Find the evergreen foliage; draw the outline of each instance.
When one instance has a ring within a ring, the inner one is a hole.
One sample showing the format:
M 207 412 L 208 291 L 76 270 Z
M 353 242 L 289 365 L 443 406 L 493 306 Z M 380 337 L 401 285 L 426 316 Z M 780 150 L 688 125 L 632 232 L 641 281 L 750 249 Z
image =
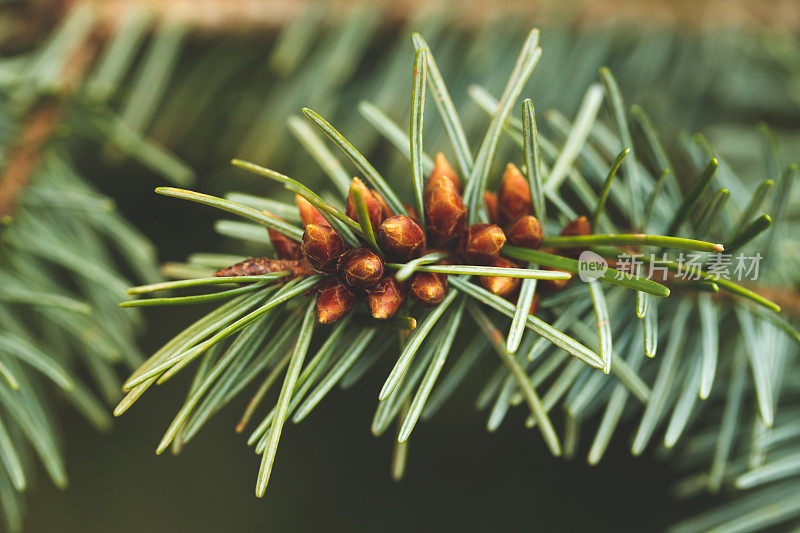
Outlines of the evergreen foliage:
M 335 386 L 350 387 L 379 358 L 405 354 L 377 408 L 372 430 L 379 435 L 399 423 L 393 476 L 403 475 L 405 444 L 418 421 L 429 421 L 480 362 L 501 357 L 476 401 L 494 432 L 512 408 L 524 404 L 554 454 L 575 455 L 580 435 L 589 432 L 588 461 L 598 462 L 622 419 L 639 419 L 631 450 L 640 454 L 658 437 L 675 464 L 695 473 L 677 489 L 681 497 L 728 487 L 745 492 L 741 500 L 676 526 L 676 530 L 752 530 L 797 518 L 796 344 L 789 314 L 775 315 L 776 301 L 794 313 L 794 182 L 797 134 L 789 129 L 799 116 L 800 49 L 793 34 L 718 28 L 696 33 L 552 24 L 545 33 L 545 51 L 531 80 L 505 80 L 527 31 L 524 21 L 501 15 L 475 28 L 438 9 L 422 10 L 397 27 L 388 27 L 383 10 L 364 7 L 331 24 L 321 4 L 300 12 L 271 39 L 225 35 L 212 39 L 189 39 L 192 29 L 135 9 L 107 28 L 89 7 L 78 3 L 38 47 L 0 59 L 0 143 L 4 188 L 11 167 L 22 184 L 0 191 L 0 461 L 0 504 L 8 527 L 20 529 L 23 491 L 36 456 L 59 487 L 67 480 L 52 403 L 61 394 L 101 430 L 109 426 L 104 403 L 118 399 L 117 363 L 134 369 L 141 361 L 135 341 L 142 322 L 137 310 L 113 310 L 130 278 L 149 284 L 128 291 L 137 294 L 229 283 L 212 272 L 246 257 L 197 252 L 184 264 L 165 264 L 163 272 L 183 281 L 161 282 L 151 245 L 130 226 L 71 160 L 75 147 L 93 141 L 104 164 L 132 158 L 180 187 L 192 182 L 192 170 L 162 147 L 169 145 L 211 176 L 235 177 L 253 191 L 273 191 L 220 164 L 234 154 L 303 176 L 302 185 L 254 164 L 239 164 L 280 182 L 292 192 L 318 190 L 312 197 L 334 213 L 345 207 L 330 190 L 347 195 L 351 173 L 387 179 L 387 193 L 418 205 L 422 180 L 433 166 L 423 149 L 448 151 L 470 189 L 471 213 L 480 218 L 480 197 L 497 164 L 512 161 L 527 171 L 549 247 L 589 246 L 610 258 L 629 245 L 655 252 L 701 245 L 707 258 L 719 242 L 729 251 L 765 255 L 756 286 L 711 279 L 663 283 L 674 293 L 666 299 L 634 289 L 662 290 L 633 278 L 620 288 L 597 280 L 542 299 L 537 319 L 457 275 L 488 273 L 472 265 L 451 265 L 451 300 L 427 313 L 416 307 L 380 325 L 360 311 L 333 326 L 312 325 L 306 291 L 314 279 L 286 282 L 281 275 L 240 278 L 220 292 L 132 300 L 125 307 L 227 301 L 176 337 L 131 377 L 121 413 L 153 382 L 163 382 L 197 358 L 201 360 L 187 398 L 160 445 L 178 451 L 216 411 L 251 384 L 260 383 L 238 426 L 242 432 L 286 370 L 280 396 L 249 439 L 265 457 L 256 492 L 264 492 L 284 420 L 302 421 Z M 216 230 L 240 242 L 244 253 L 269 251 L 265 225 L 298 236 L 297 210 L 280 195 L 230 193 L 207 203 L 246 217 L 247 221 L 219 220 Z M 576 266 L 559 255 L 506 247 L 505 255 L 537 265 L 568 270 Z M 582 213 L 606 233 L 582 238 L 556 236 L 556 229 Z M 424 32 L 432 46 L 415 34 L 416 72 L 427 64 L 428 104 L 424 97 L 425 77 L 410 77 L 410 31 Z M 748 123 L 756 114 L 783 128 L 777 135 L 763 125 L 763 158 L 754 148 L 758 133 Z M 338 218 L 341 233 L 370 242 L 369 226 Z M 398 277 L 431 268 L 434 257 L 396 266 Z M 525 280 L 519 302 L 531 302 L 537 292 L 534 280 Z M 456 332 L 476 326 L 480 332 L 462 346 Z M 164 187 L 162 193 L 196 200 L 198 194 Z M 535 100 L 513 108 L 515 90 Z M 701 127 L 710 133 L 711 144 L 701 135 L 676 132 Z M 446 78 L 452 106 L 438 99 Z M 313 157 L 298 157 L 293 135 Z M 383 136 L 398 150 L 388 159 Z M 547 110 L 537 125 L 532 107 Z M 339 139 L 322 115 L 348 137 Z M 295 116 L 302 105 L 319 111 Z M 333 146 L 345 149 L 347 158 L 337 158 Z M 202 184 L 218 190 L 222 179 Z M 262 209 L 286 220 L 280 225 Z
M 562 248 L 584 245 L 613 260 L 630 244 L 649 247 L 673 275 L 684 273 L 683 251 L 701 251 L 696 280 L 664 275 L 658 282 L 635 276 L 609 276 L 541 298 L 539 314 L 522 322 L 528 330 L 517 340 L 503 340 L 513 322 L 512 338 L 518 336 L 520 320 L 509 322 L 489 309 L 511 318 L 527 313 L 528 305 L 514 305 L 462 277 L 450 276 L 451 293 L 428 313 L 415 306 L 403 311 L 417 321 L 399 320 L 384 324 L 350 314 L 333 326 L 315 326 L 308 291 L 320 279 L 316 276 L 273 284 L 274 274 L 261 283 L 193 298 L 198 302 L 227 296 L 230 300 L 186 329 L 150 358 L 124 385 L 128 393 L 115 412 L 122 413 L 151 385 L 164 382 L 198 358 L 200 362 L 187 397 L 157 449 L 179 451 L 216 412 L 248 384 L 263 380 L 238 426 L 241 431 L 260 410 L 263 416 L 247 440 L 263 456 L 255 493 L 264 493 L 285 421 L 300 422 L 338 382 L 350 384 L 387 349 L 399 357 L 381 391 L 372 430 L 378 436 L 398 422 L 398 459 L 418 420 L 429 421 L 477 363 L 496 354 L 501 358 L 477 399 L 477 407 L 489 410 L 487 429 L 496 431 L 510 409 L 523 403 L 554 455 L 575 454 L 581 430 L 591 432 L 588 462 L 599 462 L 622 418 L 639 417 L 631 452 L 639 455 L 658 437 L 666 451 L 683 448 L 683 434 L 717 419 L 707 414 L 724 410 L 722 424 L 736 424 L 738 405 L 751 405 L 756 417 L 753 426 L 765 431 L 774 425 L 777 392 L 796 351 L 800 335 L 778 313 L 779 305 L 738 283 L 715 275 L 714 260 L 722 250 L 763 251 L 770 269 L 758 279 L 766 288 L 782 279 L 777 263 L 784 247 L 769 246 L 772 222 L 782 224 L 797 165 L 782 167 L 771 133 L 765 128 L 770 179 L 754 189 L 718 160 L 701 135 L 682 137 L 685 163 L 675 167 L 641 106 L 628 110 L 610 69 L 601 69 L 598 81 L 590 85 L 572 123 L 566 121 L 562 144 L 554 143 L 537 130 L 531 100 L 526 100 L 520 119 L 509 114 L 538 58 L 538 31 L 530 33 L 499 101 L 479 86 L 469 92 L 492 118 L 479 150 L 471 152 L 429 48 L 418 34 L 413 40 L 418 52 L 414 72 L 427 79 L 466 182 L 465 199 L 478 221 L 485 219 L 480 205 L 502 135 L 523 149 L 516 159 L 529 173 L 535 206 L 546 206 L 535 214 L 556 229 L 579 214 L 594 214 L 602 234 L 580 237 L 545 235 L 543 246 Z M 316 112 L 302 110 L 313 129 L 296 127 L 336 188 L 348 175 L 315 129 L 329 139 L 388 201 L 399 197 L 356 147 Z M 163 187 L 160 193 L 218 207 L 251 220 L 235 225 L 240 236 L 269 245 L 264 226 L 296 237 L 300 228 L 280 228 L 275 220 L 258 214 L 262 208 L 297 223 L 292 204 L 236 193 L 224 199 Z M 377 129 L 411 159 L 412 190 L 419 190 L 420 172 L 430 172 L 432 159 L 423 152 L 422 84 L 413 83 L 411 135 L 366 103 Z M 233 164 L 275 181 L 311 202 L 343 236 L 370 242 L 364 223 L 346 218 L 338 201 L 324 199 L 296 180 L 254 164 L 236 160 Z M 716 437 L 705 486 L 715 491 L 728 474 L 731 430 L 723 428 Z M 533 264 L 578 273 L 576 261 L 547 252 L 505 246 L 503 255 Z M 176 270 L 206 277 L 240 257 L 198 254 Z M 491 275 L 486 267 L 453 265 L 433 270 L 452 274 Z M 258 408 L 285 369 L 286 374 L 274 408 Z M 478 328 L 464 351 L 451 349 L 458 332 Z M 565 415 L 564 436 L 559 436 L 548 414 L 558 405 Z M 188 303 L 185 297 L 133 301 L 125 305 Z M 406 274 L 440 258 L 436 256 L 396 266 Z M 386 326 L 399 330 L 396 340 L 376 333 Z M 601 106 L 609 110 L 610 122 L 597 119 Z M 212 283 L 210 278 L 181 283 L 194 286 Z M 164 287 L 133 288 L 138 295 Z

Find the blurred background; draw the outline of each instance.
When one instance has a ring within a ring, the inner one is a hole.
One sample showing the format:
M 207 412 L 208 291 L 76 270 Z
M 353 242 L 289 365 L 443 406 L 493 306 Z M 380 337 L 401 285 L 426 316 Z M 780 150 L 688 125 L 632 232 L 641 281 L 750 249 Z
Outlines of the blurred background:
M 760 180 L 761 143 L 756 126 L 761 120 L 773 126 L 787 161 L 800 158 L 800 4 L 790 1 L 609 1 L 316 2 L 281 0 L 100 0 L 81 2 L 3 0 L 0 27 L 4 57 L 12 58 L 43 49 L 90 54 L 92 66 L 80 80 L 81 90 L 68 112 L 74 119 L 52 132 L 64 144 L 81 175 L 116 202 L 117 210 L 155 244 L 160 262 L 182 261 L 191 252 L 259 253 L 257 241 L 248 250 L 228 238 L 237 228 L 215 228 L 215 212 L 154 195 L 153 188 L 171 181 L 218 196 L 234 190 L 271 196 L 278 188 L 229 168 L 230 157 L 248 158 L 317 186 L 326 180 L 286 125 L 306 105 L 331 120 L 384 174 L 399 180 L 409 173 L 408 163 L 374 133 L 358 104 L 365 99 L 402 125 L 408 122 L 413 52 L 409 34 L 418 30 L 429 42 L 474 146 L 489 122 L 467 89 L 474 82 L 499 95 L 527 30 L 540 27 L 543 57 L 522 96 L 533 98 L 542 130 L 563 139 L 563 117 L 572 117 L 601 65 L 612 68 L 628 103 L 642 103 L 657 124 L 670 151 L 680 149 L 681 138 L 700 131 L 739 173 Z M 353 389 L 337 393 L 304 424 L 287 428 L 267 497 L 261 502 L 251 494 L 259 460 L 232 429 L 244 403 L 234 401 L 176 458 L 152 453 L 189 384 L 185 377 L 149 393 L 106 434 L 96 433 L 79 415 L 62 404 L 55 409 L 71 484 L 65 492 L 41 478 L 28 496 L 26 531 L 195 531 L 512 530 L 658 530 L 710 504 L 710 497 L 679 501 L 670 492 L 682 475 L 650 453 L 634 459 L 628 451 L 630 428 L 621 428 L 599 467 L 553 459 L 537 434 L 515 419 L 491 435 L 485 431 L 485 414 L 475 414 L 472 395 L 460 394 L 434 422 L 417 428 L 404 481 L 390 480 L 391 437 L 376 439 L 369 432 L 376 390 L 391 365 L 385 360 Z M 139 345 L 149 355 L 201 312 L 195 308 L 148 309 Z M 431 152 L 448 144 L 437 120 L 426 122 L 426 145 Z M 502 163 L 518 148 L 506 141 L 496 159 Z M 3 84 L 18 73 L 5 62 Z M 91 43 L 82 53 L 77 42 Z

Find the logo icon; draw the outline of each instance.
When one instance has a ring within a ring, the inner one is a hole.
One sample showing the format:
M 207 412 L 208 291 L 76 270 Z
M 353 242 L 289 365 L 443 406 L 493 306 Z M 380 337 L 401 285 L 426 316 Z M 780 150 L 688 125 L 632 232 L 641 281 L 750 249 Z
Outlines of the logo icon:
M 608 267 L 607 261 L 599 255 L 591 251 L 586 250 L 580 253 L 578 260 L 578 273 L 579 277 L 582 281 L 587 282 L 598 279 L 605 273 Z

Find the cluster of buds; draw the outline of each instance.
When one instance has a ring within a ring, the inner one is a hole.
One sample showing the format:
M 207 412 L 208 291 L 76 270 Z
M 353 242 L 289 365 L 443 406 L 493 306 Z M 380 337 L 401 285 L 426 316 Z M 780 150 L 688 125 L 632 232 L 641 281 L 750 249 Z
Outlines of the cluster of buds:
M 385 274 L 384 259 L 377 253 L 365 247 L 348 248 L 342 238 L 321 216 L 313 206 L 298 196 L 297 201 L 301 207 L 301 216 L 305 229 L 300 247 L 303 255 L 313 270 L 329 276 L 318 286 L 317 310 L 319 323 L 333 323 L 352 310 L 357 295 L 364 295 L 370 313 L 377 319 L 390 319 L 405 301 L 405 291 L 403 285 L 390 275 Z M 346 215 L 357 221 L 353 191 L 358 190 L 364 200 L 372 228 L 387 228 L 386 232 L 381 231 L 382 242 L 389 242 L 394 234 L 391 229 L 402 225 L 404 217 L 396 216 L 378 193 L 369 189 L 359 178 L 354 178 L 351 185 L 351 192 L 347 200 Z M 394 257 L 416 253 L 403 239 L 403 235 L 396 235 L 399 240 L 395 249 L 383 244 L 382 251 Z M 424 249 L 424 243 L 418 249 Z M 416 225 L 421 235 L 422 230 Z
M 297 242 L 274 230 L 268 230 L 277 259 L 253 258 L 216 272 L 219 276 L 250 275 L 287 270 L 295 277 L 320 273 L 326 277 L 316 287 L 318 319 L 320 323 L 333 323 L 351 311 L 358 296 L 364 296 L 369 312 L 375 319 L 390 319 L 404 303 L 408 295 L 424 306 L 434 306 L 444 299 L 448 290 L 447 274 L 416 272 L 407 283 L 402 283 L 385 271 L 384 258 L 397 262 L 408 262 L 430 251 L 450 252 L 450 257 L 445 262 L 454 262 L 458 256 L 467 264 L 512 268 L 519 266 L 499 254 L 507 241 L 516 246 L 538 249 L 542 240 L 542 227 L 534 216 L 528 182 L 516 166 L 508 164 L 497 193 L 485 192 L 484 200 L 490 223 L 479 223 L 467 226 L 467 209 L 462 200 L 462 187 L 459 178 L 441 152 L 423 191 L 424 213 L 419 214 L 406 205 L 407 214 L 395 214 L 378 192 L 370 189 L 358 178 L 353 179 L 346 206 L 345 215 L 357 221 L 354 190 L 362 197 L 380 248 L 379 253 L 366 247 L 351 248 L 313 205 L 299 195 L 296 200 L 304 230 L 301 242 Z M 497 295 L 515 302 L 520 284 L 520 278 L 497 276 L 479 278 L 482 286 Z M 571 235 L 588 234 L 590 229 L 584 217 L 567 226 L 562 233 Z M 424 216 L 427 235 L 420 223 L 419 215 Z
M 485 192 L 484 197 L 485 206 L 491 222 L 502 227 L 509 242 L 515 246 L 533 249 L 539 248 L 543 239 L 543 230 L 539 221 L 533 214 L 532 196 L 528 182 L 518 168 L 510 162 L 506 167 L 498 193 Z M 502 277 L 482 277 L 480 281 L 483 287 L 497 295 L 516 301 L 518 290 L 521 282 L 520 278 Z M 582 216 L 567 224 L 559 234 L 566 236 L 591 235 L 591 225 L 586 217 Z M 555 291 L 565 288 L 570 282 L 570 278 L 560 280 L 543 280 L 539 282 L 546 290 Z M 501 257 L 495 259 L 491 266 L 511 268 L 519 266 L 512 261 Z M 561 252 L 568 256 L 577 257 L 581 250 L 577 249 L 566 249 Z M 537 294 L 530 312 L 534 312 L 538 298 Z M 556 250 L 547 249 L 551 254 Z
M 542 227 L 533 213 L 532 197 L 528 182 L 517 167 L 510 162 L 505 169 L 497 194 L 489 191 L 484 193 L 484 202 L 490 221 L 503 229 L 505 236 L 512 245 L 529 248 L 539 248 L 543 237 Z M 484 288 L 499 296 L 516 301 L 521 280 L 513 277 L 480 277 L 480 283 Z M 485 263 L 495 267 L 514 268 L 520 266 L 511 260 L 497 256 L 491 263 Z M 532 314 L 535 309 L 535 302 L 531 309 Z

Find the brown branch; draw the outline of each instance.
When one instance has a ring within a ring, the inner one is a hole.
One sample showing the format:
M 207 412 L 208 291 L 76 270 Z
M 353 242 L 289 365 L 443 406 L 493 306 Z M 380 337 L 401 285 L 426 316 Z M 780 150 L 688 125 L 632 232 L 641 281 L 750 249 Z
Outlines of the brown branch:
M 439 1 L 425 0 L 328 0 L 325 4 L 329 16 L 336 20 L 359 8 L 367 6 L 380 8 L 387 20 L 395 22 L 404 21 L 419 13 L 433 9 L 458 6 L 455 22 L 469 26 L 477 26 L 494 17 L 521 17 L 532 22 L 573 20 L 586 28 L 609 22 L 698 29 L 723 25 L 747 26 L 774 26 L 800 28 L 800 4 L 794 0 L 775 0 L 768 3 L 762 3 L 745 0 L 638 0 L 633 2 L 620 0 L 581 0 L 574 2 L 559 0 L 508 0 L 498 1 L 476 0 Z M 115 17 L 131 4 L 145 5 L 158 16 L 185 23 L 195 29 L 209 31 L 240 31 L 248 29 L 272 29 L 282 27 L 310 6 L 319 5 L 319 1 L 303 0 L 90 0 L 109 16 Z
M 795 318 L 800 317 L 800 293 L 795 287 L 779 287 L 754 283 L 744 283 L 738 282 L 747 288 L 778 305 L 781 309 L 781 313 Z M 656 282 L 669 285 L 669 289 L 687 289 L 691 292 L 697 292 L 695 287 L 691 289 L 688 285 L 680 286 L 687 282 L 671 271 L 664 272 L 659 270 L 649 278 Z M 618 262 L 610 258 L 606 258 L 610 268 L 614 268 L 630 274 L 630 265 Z M 715 297 L 737 299 L 742 297 L 722 289 Z M 641 251 L 631 248 L 627 248 L 627 253 L 640 255 Z
M 59 105 L 51 101 L 39 106 L 29 115 L 24 124 L 19 138 L 8 159 L 6 167 L 0 178 L 0 219 L 10 216 L 16 206 L 17 202 L 29 179 L 41 160 L 41 151 L 42 147 L 55 130 L 61 118 L 62 113 Z
M 18 139 L 10 150 L 5 167 L 0 175 L 0 219 L 11 216 L 25 187 L 41 161 L 42 150 L 47 142 L 57 130 L 68 102 L 81 82 L 93 59 L 98 46 L 98 36 L 93 34 L 88 37 L 85 42 L 78 46 L 66 62 L 60 76 L 61 82 L 58 96 L 49 98 L 34 105 L 23 121 Z
M 796 317 L 800 317 L 800 294 L 793 288 L 782 288 L 766 286 L 753 286 L 749 288 L 755 291 L 759 294 L 775 303 L 781 307 L 781 312 Z
M 185 25 L 200 33 L 232 33 L 273 31 L 283 27 L 307 10 L 318 6 L 326 11 L 325 23 L 336 23 L 356 11 L 365 7 L 379 10 L 384 21 L 389 24 L 402 23 L 421 13 L 445 10 L 454 14 L 451 20 L 456 25 L 470 27 L 480 26 L 488 20 L 513 17 L 537 25 L 570 21 L 584 28 L 620 23 L 635 26 L 669 27 L 699 31 L 711 27 L 730 26 L 753 29 L 768 27 L 800 30 L 800 3 L 795 0 L 775 0 L 768 2 L 753 2 L 749 0 L 708 0 L 701 2 L 694 0 L 578 0 L 571 2 L 556 0 L 330 0 L 323 2 L 318 0 L 37 0 L 40 4 L 49 5 L 55 10 L 79 1 L 84 1 L 94 6 L 106 28 L 114 27 L 122 16 L 134 9 L 147 9 L 159 20 L 168 20 Z

